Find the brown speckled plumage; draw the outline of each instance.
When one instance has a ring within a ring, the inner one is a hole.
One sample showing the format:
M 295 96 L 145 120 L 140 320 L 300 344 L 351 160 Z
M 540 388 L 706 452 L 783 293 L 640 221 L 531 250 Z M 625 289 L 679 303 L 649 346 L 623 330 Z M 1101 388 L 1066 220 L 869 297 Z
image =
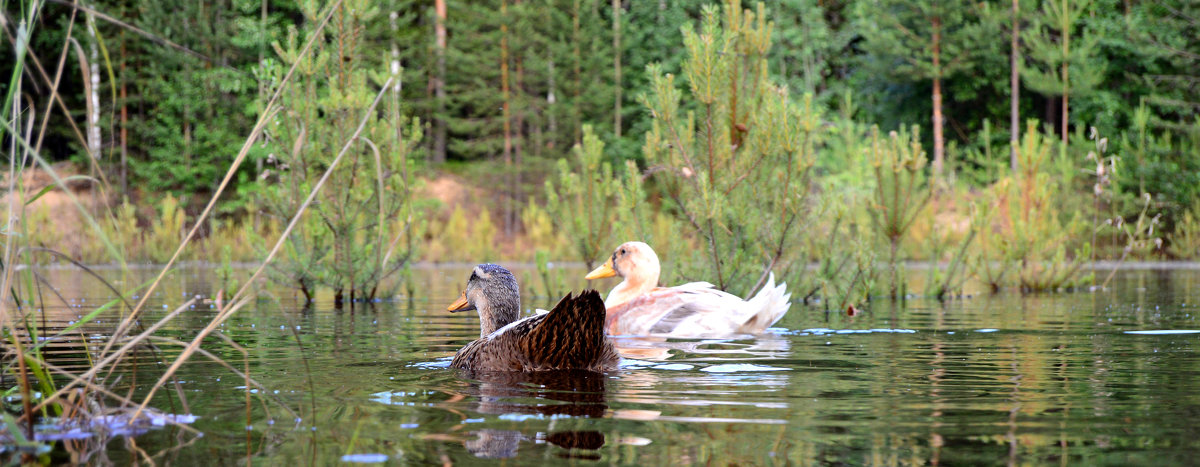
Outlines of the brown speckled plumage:
M 475 371 L 504 371 L 585 370 L 602 372 L 616 369 L 620 357 L 615 348 L 605 335 L 604 328 L 606 309 L 598 291 L 587 290 L 574 297 L 569 293 L 548 313 L 529 317 L 513 322 L 520 304 L 515 292 L 515 280 L 507 270 L 493 265 L 480 265 L 473 274 L 463 298 L 471 306 L 478 306 L 482 329 L 493 331 L 468 344 L 458 351 L 450 366 Z
M 598 292 L 588 289 L 575 298 L 568 294 L 548 313 L 523 319 L 470 343 L 458 351 L 450 367 L 482 371 L 526 371 L 576 369 L 604 372 L 615 369 L 620 358 L 611 342 L 606 338 L 603 327 L 606 310 Z

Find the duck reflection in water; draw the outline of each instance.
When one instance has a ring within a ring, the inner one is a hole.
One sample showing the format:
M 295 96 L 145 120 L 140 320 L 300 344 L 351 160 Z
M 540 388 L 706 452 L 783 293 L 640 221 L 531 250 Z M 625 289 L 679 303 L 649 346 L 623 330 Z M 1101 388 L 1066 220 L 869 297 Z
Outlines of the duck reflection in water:
M 464 445 L 468 451 L 477 457 L 491 459 L 516 457 L 520 441 L 531 441 L 535 443 L 549 443 L 567 450 L 568 451 L 558 453 L 558 457 L 598 460 L 602 457 L 592 451 L 600 449 L 605 443 L 605 438 L 603 434 L 597 431 L 588 430 L 582 431 L 562 431 L 545 434 L 540 432 L 532 438 L 527 437 L 519 431 L 513 430 L 501 430 L 486 429 L 473 432 L 476 438 L 464 441 Z
M 553 416 L 592 418 L 605 417 L 608 409 L 605 399 L 606 376 L 600 373 L 578 370 L 553 370 L 534 372 L 471 372 L 470 376 L 478 381 L 469 386 L 468 393 L 454 397 L 459 400 L 473 395 L 479 402 L 472 408 L 478 413 L 504 415 L 532 415 L 538 418 Z M 508 458 L 516 456 L 520 442 L 549 443 L 570 451 L 559 454 L 589 458 L 591 454 L 578 452 L 573 450 L 597 450 L 605 444 L 605 436 L 597 430 L 571 430 L 536 432 L 528 435 L 516 430 L 481 429 L 470 433 L 474 438 L 463 440 L 463 445 L 475 456 L 485 458 Z M 552 420 L 549 425 L 552 430 L 558 420 Z

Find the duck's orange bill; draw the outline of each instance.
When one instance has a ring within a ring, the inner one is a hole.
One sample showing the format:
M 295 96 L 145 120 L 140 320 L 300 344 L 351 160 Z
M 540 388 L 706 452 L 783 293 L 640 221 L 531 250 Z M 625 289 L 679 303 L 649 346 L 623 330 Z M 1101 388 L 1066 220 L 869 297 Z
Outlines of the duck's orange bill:
M 451 312 L 459 312 L 472 310 L 475 308 L 469 304 L 465 295 L 465 289 L 457 300 L 447 307 L 447 310 Z
M 612 260 L 610 256 L 610 259 L 600 266 L 595 269 L 585 276 L 585 279 L 590 280 L 615 276 L 617 274 L 615 270 L 612 266 Z

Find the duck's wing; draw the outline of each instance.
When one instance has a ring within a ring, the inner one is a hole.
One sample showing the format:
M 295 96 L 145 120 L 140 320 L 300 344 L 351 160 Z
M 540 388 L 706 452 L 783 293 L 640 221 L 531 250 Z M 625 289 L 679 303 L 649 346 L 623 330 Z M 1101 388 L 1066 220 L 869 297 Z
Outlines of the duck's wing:
M 715 335 L 724 335 L 736 332 L 738 326 L 732 309 L 743 301 L 737 297 L 718 290 L 704 287 L 691 287 L 681 288 L 674 287 L 655 290 L 608 310 L 606 329 L 612 335 L 659 335 L 675 337 L 697 337 Z
M 784 285 L 774 286 L 772 277 L 767 287 L 750 301 L 745 301 L 734 295 L 714 288 L 708 282 L 695 282 L 669 288 L 660 288 L 608 310 L 606 329 L 612 335 L 660 335 L 674 337 L 709 337 L 760 332 L 780 318 L 790 306 Z
M 458 368 L 465 369 L 475 367 L 476 358 L 479 354 L 480 349 L 486 341 L 486 339 L 478 339 L 469 343 L 460 349 L 455 355 L 450 365 L 451 368 Z
M 454 368 L 461 368 L 479 371 L 522 371 L 530 369 L 529 358 L 520 348 L 522 337 L 533 331 L 544 319 L 547 315 L 534 315 L 511 323 L 486 336 L 469 343 L 457 352 L 450 366 Z
M 517 349 L 530 359 L 532 369 L 588 369 L 605 370 L 614 368 L 619 358 L 610 342 L 606 340 L 604 332 L 605 307 L 599 293 L 593 290 L 587 290 L 574 297 L 568 293 L 550 312 L 526 319 L 538 321 L 527 332 L 518 335 Z

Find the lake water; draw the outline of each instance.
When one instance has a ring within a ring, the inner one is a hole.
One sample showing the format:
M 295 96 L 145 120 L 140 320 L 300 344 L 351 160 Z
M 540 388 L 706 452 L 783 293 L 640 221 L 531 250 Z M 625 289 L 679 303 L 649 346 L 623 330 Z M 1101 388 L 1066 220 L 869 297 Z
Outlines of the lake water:
M 213 337 L 206 347 L 269 388 L 250 394 L 249 412 L 244 380 L 198 354 L 178 372 L 184 401 L 160 396 L 153 405 L 164 411 L 195 414 L 200 436 L 174 428 L 156 429 L 135 438 L 136 447 L 160 464 L 229 465 L 325 465 L 356 462 L 443 464 L 505 459 L 518 465 L 603 462 L 618 464 L 1010 464 L 1194 464 L 1200 456 L 1200 334 L 1185 333 L 1200 328 L 1200 270 L 1156 268 L 1120 271 L 1107 291 L 1028 295 L 1010 293 L 944 302 L 924 299 L 870 302 L 857 317 L 798 304 L 766 336 L 728 340 L 619 340 L 628 358 L 620 370 L 604 376 L 569 374 L 475 381 L 445 367 L 456 349 L 479 335 L 476 314 L 444 312 L 469 275 L 469 266 L 421 267 L 414 271 L 416 296 L 337 310 L 325 296 L 305 308 L 287 288 L 268 286 L 260 300 L 231 318 L 220 330 L 249 351 L 247 357 Z M 76 306 L 47 309 L 45 325 L 60 328 L 113 295 L 85 276 L 68 268 L 45 273 Z M 192 267 L 175 272 L 149 308 L 160 316 L 195 294 L 210 295 L 212 270 Z M 126 438 L 118 437 L 88 455 L 76 444 L 59 444 L 54 458 L 125 463 L 133 459 Z M 143 393 L 162 371 L 148 354 L 122 367 L 115 388 Z M 162 334 L 188 342 L 216 313 L 203 303 L 175 320 Z M 83 347 L 64 346 L 51 360 L 65 367 L 86 365 Z M 99 342 L 117 319 L 114 313 L 88 325 L 82 335 Z M 156 272 L 146 269 L 124 278 L 105 272 L 128 288 Z M 550 307 L 554 298 L 527 297 L 525 307 Z M 581 268 L 567 270 L 571 287 L 582 287 Z M 514 269 L 525 286 L 537 286 L 531 271 Z M 159 341 L 166 362 L 180 349 Z M 605 291 L 616 282 L 600 282 Z

